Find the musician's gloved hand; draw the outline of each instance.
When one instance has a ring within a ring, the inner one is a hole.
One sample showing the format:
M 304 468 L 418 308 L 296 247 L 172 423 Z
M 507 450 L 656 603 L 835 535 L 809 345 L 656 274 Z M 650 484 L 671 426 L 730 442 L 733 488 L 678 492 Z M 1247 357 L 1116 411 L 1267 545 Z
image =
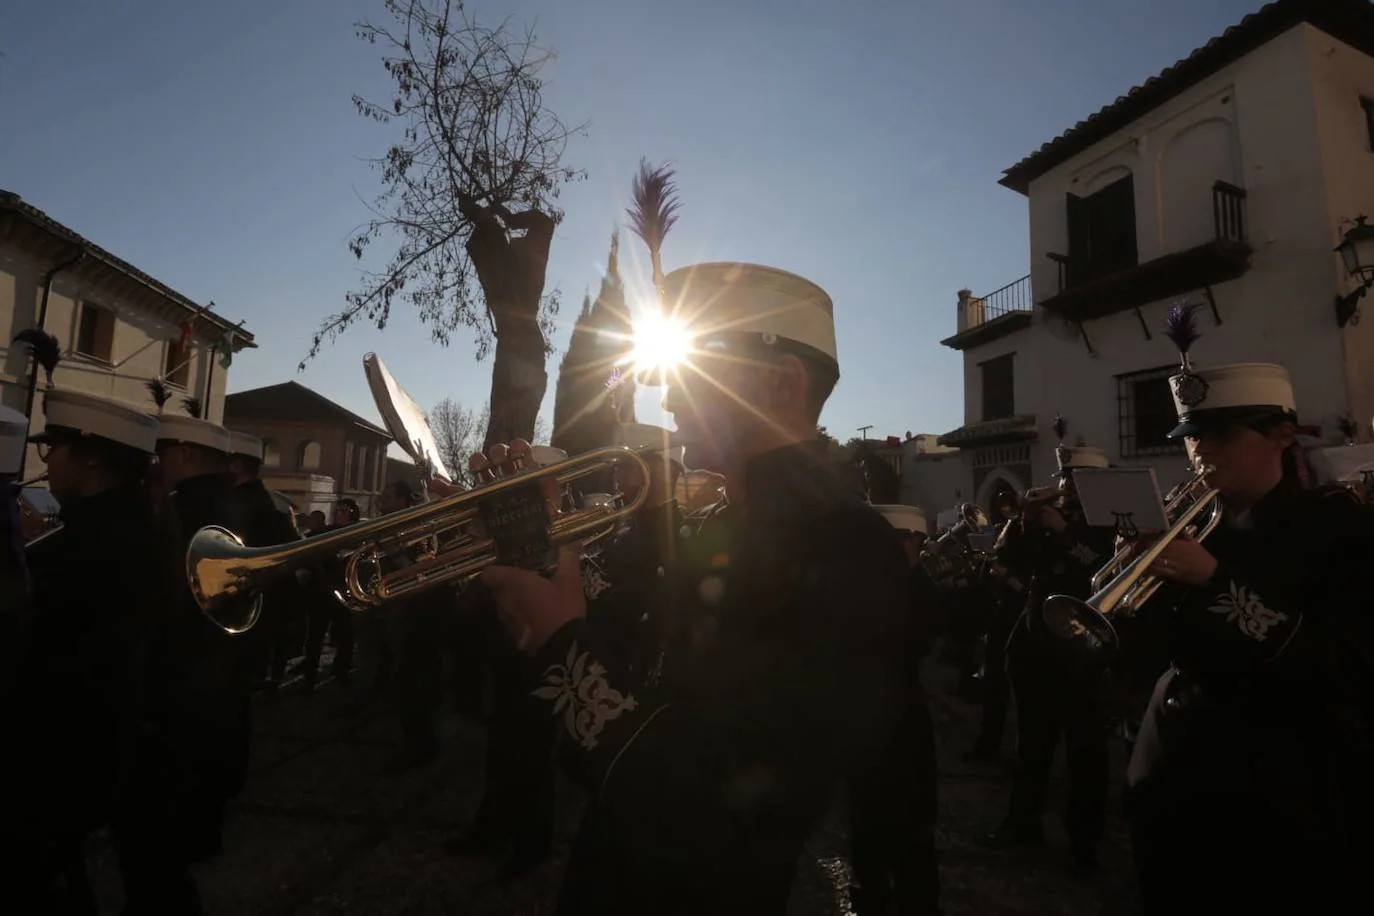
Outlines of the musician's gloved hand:
M 567 624 L 585 616 L 586 604 L 581 572 L 581 548 L 574 544 L 559 551 L 557 568 L 552 576 L 548 577 L 527 570 L 505 566 L 488 567 L 480 579 L 491 591 L 497 604 L 499 617 L 515 642 L 518 651 L 532 656 L 556 633 Z
M 1218 561 L 1199 541 L 1180 536 L 1164 548 L 1160 555 L 1150 567 L 1150 572 L 1167 581 L 1194 586 L 1202 586 L 1209 582 L 1216 572 Z
M 475 489 L 534 467 L 535 465 L 530 444 L 526 440 L 518 439 L 508 443 L 498 443 L 491 446 L 486 453 L 478 452 L 471 455 L 468 462 Z M 539 477 L 539 483 L 552 517 L 560 510 L 560 494 L 557 478 L 550 476 Z

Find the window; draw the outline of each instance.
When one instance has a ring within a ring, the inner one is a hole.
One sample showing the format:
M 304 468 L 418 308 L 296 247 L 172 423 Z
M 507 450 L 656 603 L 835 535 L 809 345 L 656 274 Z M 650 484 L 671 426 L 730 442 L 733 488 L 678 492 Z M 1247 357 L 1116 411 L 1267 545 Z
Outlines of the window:
M 1014 417 L 1014 354 L 1007 354 L 980 364 L 982 379 L 982 419 L 986 421 Z
M 1073 286 L 1136 266 L 1137 256 L 1133 177 L 1128 175 L 1087 197 L 1079 197 L 1071 193 L 1067 194 L 1067 216 L 1069 235 L 1068 285 Z
M 1367 149 L 1374 151 L 1374 100 L 1368 97 L 1362 96 L 1360 100 L 1365 125 L 1367 144 Z
M 165 381 L 184 389 L 188 387 L 190 371 L 189 348 L 182 345 L 181 340 L 177 339 L 167 343 L 163 374 Z
M 1183 452 L 1185 447 L 1181 441 L 1168 439 L 1168 434 L 1177 424 L 1176 412 L 1167 379 L 1178 370 L 1175 366 L 1169 366 L 1125 375 L 1117 376 L 1118 390 L 1120 450 L 1122 457 L 1161 455 Z
M 114 313 L 90 302 L 83 302 L 80 306 L 76 339 L 74 349 L 79 354 L 108 362 L 112 361 L 113 342 L 115 319 Z
M 319 469 L 321 461 L 321 448 L 319 443 L 308 440 L 300 444 L 298 451 L 298 469 L 302 471 L 314 471 Z
M 264 439 L 264 454 L 263 465 L 269 467 L 276 467 L 280 466 L 280 446 L 274 439 Z

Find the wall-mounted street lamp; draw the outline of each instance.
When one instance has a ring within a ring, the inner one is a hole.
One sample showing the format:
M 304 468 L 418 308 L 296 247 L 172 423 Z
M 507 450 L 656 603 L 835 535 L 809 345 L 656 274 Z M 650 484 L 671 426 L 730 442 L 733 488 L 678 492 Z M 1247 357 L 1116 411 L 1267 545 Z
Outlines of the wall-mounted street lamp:
M 1374 284 L 1374 226 L 1367 225 L 1367 216 L 1359 215 L 1343 236 L 1341 242 L 1334 250 L 1341 255 L 1348 276 L 1362 281 L 1362 285 L 1350 293 L 1336 298 L 1336 314 L 1338 327 L 1359 323 L 1358 303 Z

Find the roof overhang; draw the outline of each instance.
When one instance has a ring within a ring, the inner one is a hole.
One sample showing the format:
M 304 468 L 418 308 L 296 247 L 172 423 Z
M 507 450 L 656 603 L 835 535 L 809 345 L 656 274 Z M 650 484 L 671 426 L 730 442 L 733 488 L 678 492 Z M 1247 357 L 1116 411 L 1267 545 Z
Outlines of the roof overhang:
M 1004 171 L 998 184 L 1027 195 L 1032 181 L 1130 124 L 1297 25 L 1307 23 L 1367 54 L 1374 55 L 1374 10 L 1368 0 L 1276 0 L 1256 11 L 1154 77 L 1127 92 Z
M 24 201 L 16 193 L 0 190 L 0 238 L 10 237 L 18 228 L 26 228 L 49 238 L 65 248 L 65 254 L 58 263 L 81 256 L 81 261 L 71 266 L 85 270 L 87 264 L 95 265 L 96 269 L 124 279 L 147 290 L 164 303 L 183 320 L 193 317 L 208 324 L 226 336 L 232 335 L 231 344 L 234 352 L 257 347 L 254 335 L 242 327 L 242 323 L 235 324 L 218 315 L 85 238 Z

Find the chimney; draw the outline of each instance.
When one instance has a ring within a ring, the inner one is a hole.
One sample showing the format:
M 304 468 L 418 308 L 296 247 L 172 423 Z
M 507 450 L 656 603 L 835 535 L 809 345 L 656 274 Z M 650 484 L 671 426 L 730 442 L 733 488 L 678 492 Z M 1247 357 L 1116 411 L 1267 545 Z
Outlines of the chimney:
M 958 295 L 957 332 L 963 332 L 980 325 L 984 322 L 984 300 L 975 297 L 970 289 L 960 289 Z

